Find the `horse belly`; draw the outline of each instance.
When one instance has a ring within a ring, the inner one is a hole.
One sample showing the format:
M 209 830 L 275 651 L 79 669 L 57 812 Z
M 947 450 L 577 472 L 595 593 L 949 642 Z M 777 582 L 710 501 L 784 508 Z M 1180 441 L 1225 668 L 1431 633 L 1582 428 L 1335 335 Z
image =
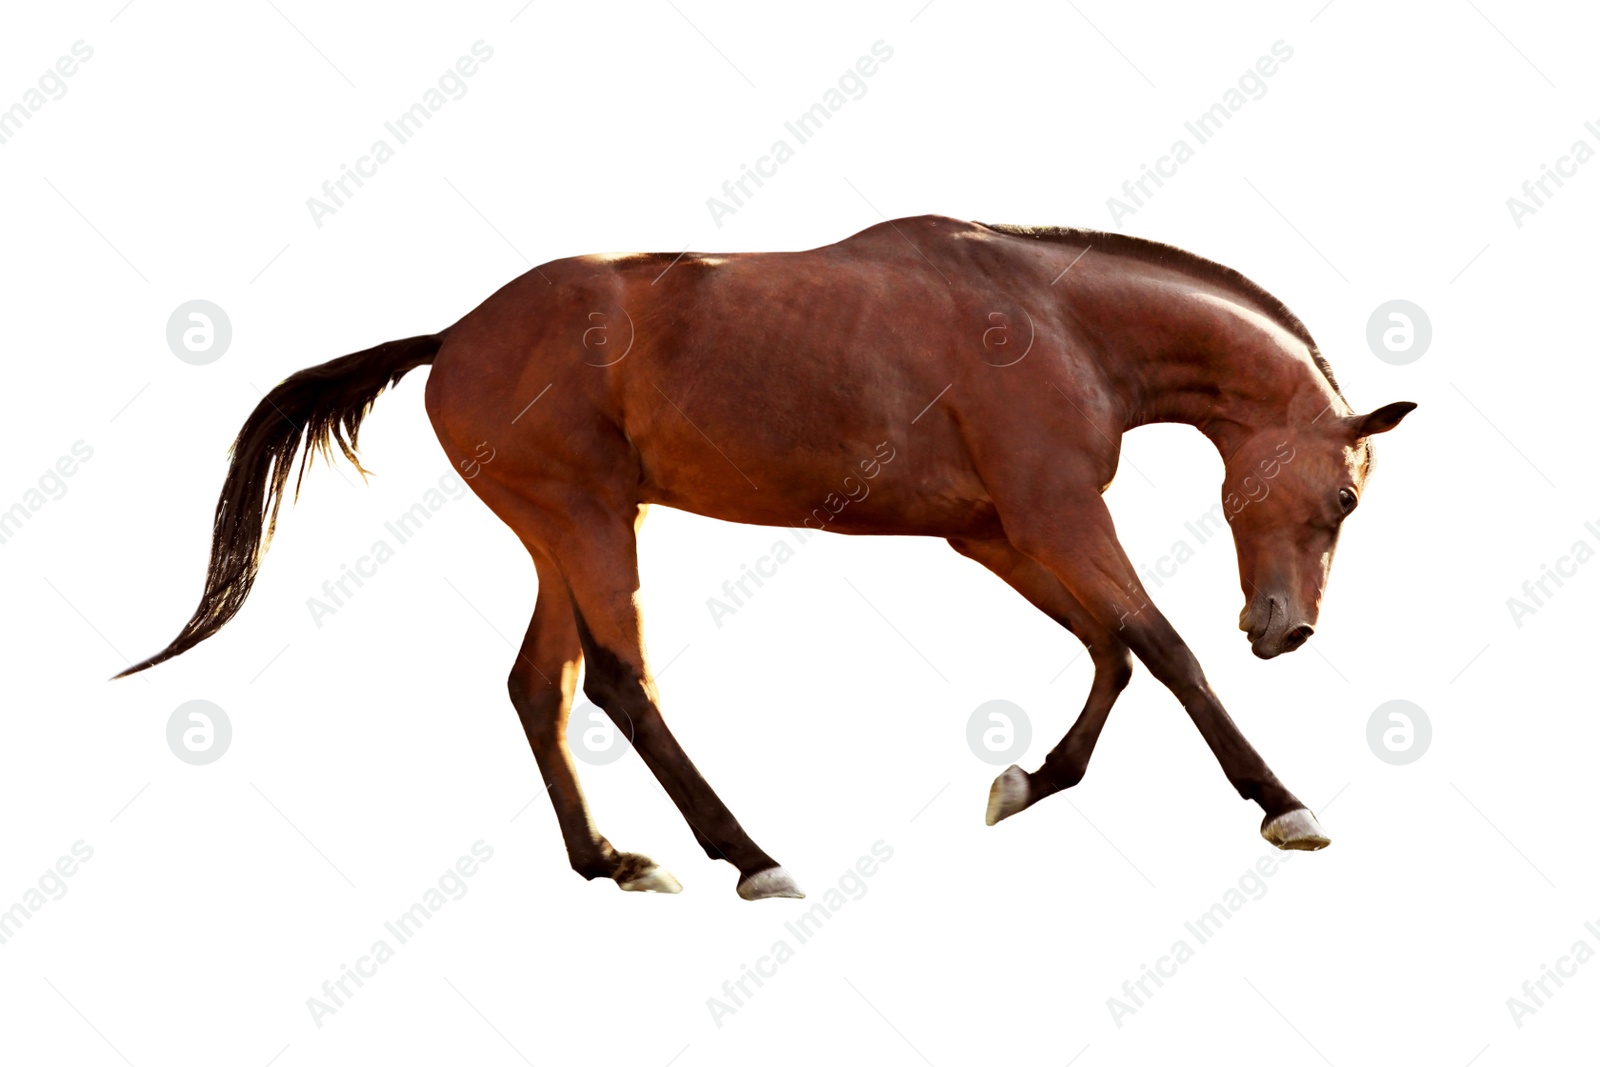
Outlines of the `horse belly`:
M 839 533 L 987 537 L 1001 535 L 996 512 L 980 481 L 969 468 L 929 461 L 905 437 L 886 432 L 874 445 L 861 440 L 856 448 L 810 448 L 800 445 L 784 453 L 760 454 L 746 447 L 729 452 L 720 466 L 709 456 L 688 459 L 709 445 L 682 435 L 639 450 L 644 477 L 640 487 L 640 501 L 660 504 L 727 521 L 764 525 L 800 527 Z
M 945 384 L 926 360 L 908 360 L 893 336 L 841 338 L 836 331 L 804 339 L 777 329 L 766 335 L 783 339 L 779 344 L 718 329 L 690 339 L 670 359 L 654 361 L 649 390 L 631 390 L 627 433 L 640 457 L 642 499 L 729 521 L 864 533 L 976 536 L 997 526 L 992 506 L 953 421 L 932 407 Z

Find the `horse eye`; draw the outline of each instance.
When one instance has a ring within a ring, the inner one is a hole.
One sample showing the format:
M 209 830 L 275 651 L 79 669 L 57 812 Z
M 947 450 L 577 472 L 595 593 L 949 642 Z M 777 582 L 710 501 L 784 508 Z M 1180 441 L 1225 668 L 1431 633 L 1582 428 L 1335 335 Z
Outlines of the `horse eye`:
M 1357 502 L 1356 494 L 1350 488 L 1341 488 L 1338 492 L 1338 500 L 1342 512 L 1346 514 L 1353 510 Z

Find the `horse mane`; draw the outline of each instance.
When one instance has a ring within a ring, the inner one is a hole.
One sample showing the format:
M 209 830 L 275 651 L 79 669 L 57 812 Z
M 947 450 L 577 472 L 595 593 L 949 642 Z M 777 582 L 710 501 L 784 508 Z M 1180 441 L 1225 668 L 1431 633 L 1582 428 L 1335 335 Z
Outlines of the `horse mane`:
M 982 223 L 978 225 L 1002 234 L 1090 246 L 1109 252 L 1133 257 L 1146 262 L 1178 268 L 1241 292 L 1257 304 L 1280 326 L 1308 347 L 1311 358 L 1337 396 L 1346 402 L 1330 364 L 1322 354 L 1304 323 L 1277 298 L 1238 271 L 1178 247 L 1126 234 L 1070 227 Z

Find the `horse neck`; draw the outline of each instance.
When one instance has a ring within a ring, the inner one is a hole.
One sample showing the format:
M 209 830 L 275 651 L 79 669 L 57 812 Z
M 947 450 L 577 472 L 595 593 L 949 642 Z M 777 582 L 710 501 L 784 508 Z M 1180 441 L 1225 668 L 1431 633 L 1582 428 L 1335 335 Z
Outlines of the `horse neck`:
M 1173 286 L 1171 278 L 1154 280 L 1136 275 L 1129 284 L 1140 291 L 1110 295 L 1098 334 L 1115 367 L 1107 369 L 1123 402 L 1126 429 L 1162 422 L 1189 424 L 1206 434 L 1226 461 L 1243 441 L 1264 429 L 1311 422 L 1330 406 L 1347 413 L 1349 408 L 1310 358 L 1309 347 L 1292 336 L 1248 295 L 1228 292 L 1209 280 L 1195 280 L 1192 291 Z M 1127 307 L 1138 307 L 1137 315 L 1127 315 Z

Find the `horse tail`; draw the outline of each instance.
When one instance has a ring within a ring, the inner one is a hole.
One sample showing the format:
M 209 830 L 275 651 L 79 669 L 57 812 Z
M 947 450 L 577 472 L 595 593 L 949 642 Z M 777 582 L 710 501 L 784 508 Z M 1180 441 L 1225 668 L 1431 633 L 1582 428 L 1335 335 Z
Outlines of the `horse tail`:
M 121 678 L 173 658 L 211 636 L 239 612 L 250 591 L 270 540 L 296 453 L 301 455 L 295 488 L 296 496 L 309 458 L 319 451 L 331 462 L 333 444 L 365 476 L 355 452 L 359 427 L 379 394 L 414 368 L 432 363 L 443 342 L 443 334 L 396 340 L 297 372 L 268 393 L 248 416 L 232 446 L 229 466 L 215 510 L 211 550 L 204 592 L 194 614 L 167 648 L 114 676 Z

